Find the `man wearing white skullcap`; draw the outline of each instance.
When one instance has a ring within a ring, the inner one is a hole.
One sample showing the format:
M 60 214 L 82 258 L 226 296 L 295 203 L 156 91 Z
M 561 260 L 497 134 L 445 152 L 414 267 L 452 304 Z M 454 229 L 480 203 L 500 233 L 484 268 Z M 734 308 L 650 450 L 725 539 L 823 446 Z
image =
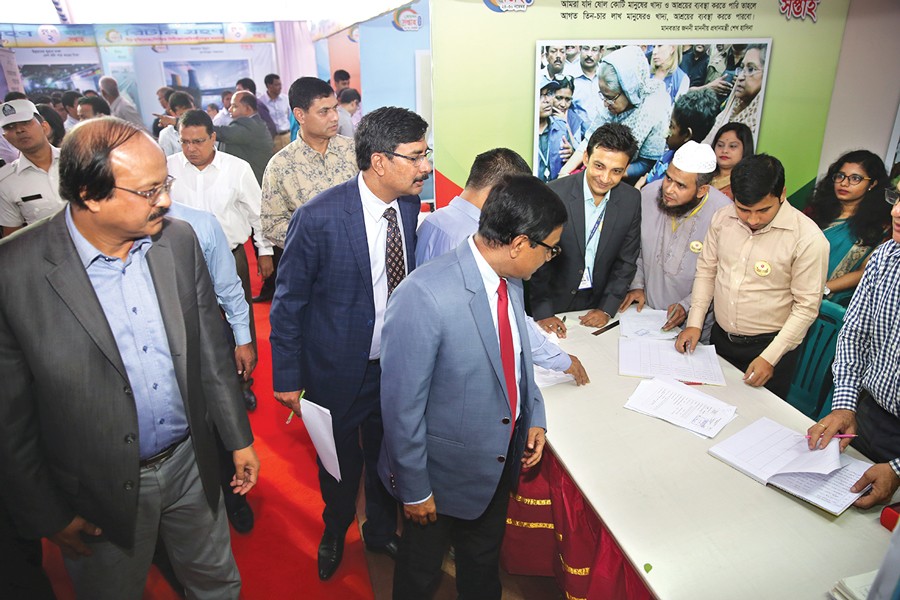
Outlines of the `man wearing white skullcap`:
M 663 178 L 649 184 L 642 189 L 641 250 L 634 279 L 620 307 L 620 312 L 635 302 L 639 311 L 645 306 L 659 310 L 667 310 L 669 318 L 665 326 L 666 331 L 679 326 L 685 321 L 691 306 L 691 294 L 697 259 L 703 247 L 703 241 L 713 215 L 718 209 L 731 204 L 730 199 L 709 184 L 716 166 L 715 151 L 708 145 L 689 140 L 675 154 Z M 708 311 L 701 340 L 708 341 L 713 321 L 712 311 Z

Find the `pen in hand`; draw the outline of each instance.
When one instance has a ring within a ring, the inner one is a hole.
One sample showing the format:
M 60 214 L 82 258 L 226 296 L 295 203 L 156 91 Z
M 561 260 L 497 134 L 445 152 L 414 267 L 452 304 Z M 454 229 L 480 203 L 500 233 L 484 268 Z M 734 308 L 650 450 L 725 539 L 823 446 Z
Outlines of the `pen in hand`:
M 295 415 L 295 414 L 292 408 L 286 421 L 285 422 L 286 425 L 289 425 Z M 305 390 L 306 389 L 302 390 L 298 398 L 298 402 L 303 399 L 303 398 L 305 394 Z
M 858 437 L 857 435 L 853 434 L 839 434 L 832 436 L 832 438 L 841 439 L 850 439 Z M 811 439 L 814 437 L 806 434 L 805 438 L 807 439 Z M 819 438 L 823 437 L 820 434 Z

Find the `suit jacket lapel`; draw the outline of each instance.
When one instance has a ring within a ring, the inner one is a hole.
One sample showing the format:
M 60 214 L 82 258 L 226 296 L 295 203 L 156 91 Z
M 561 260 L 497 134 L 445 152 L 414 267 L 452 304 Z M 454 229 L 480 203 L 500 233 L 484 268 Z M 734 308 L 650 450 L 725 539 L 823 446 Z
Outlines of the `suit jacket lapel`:
M 187 344 L 184 317 L 181 306 L 180 297 L 176 279 L 176 264 L 168 240 L 164 237 L 159 237 L 153 244 L 147 254 L 147 259 L 156 292 L 161 315 L 163 319 L 177 378 L 184 399 L 188 397 L 187 376 Z
M 418 214 L 421 208 L 421 202 L 417 196 L 412 196 L 408 197 L 401 197 L 398 203 L 400 207 L 402 222 L 406 254 L 407 274 L 415 268 L 416 262 L 415 256 L 416 236 L 416 229 Z
M 519 390 L 519 406 L 524 407 L 522 401 L 527 395 L 526 388 L 527 384 L 533 377 L 531 352 L 529 339 L 528 335 L 523 297 L 524 293 L 522 283 L 517 280 L 509 280 L 508 291 L 509 289 L 509 296 L 515 315 L 517 328 L 519 333 L 521 349 L 521 368 Z
M 45 258 L 54 265 L 47 273 L 47 280 L 94 342 L 120 374 L 124 380 L 128 381 L 127 374 L 110 327 L 91 283 L 78 255 L 68 231 L 65 219 L 65 211 L 60 211 L 47 226 L 48 236 Z
M 500 351 L 498 335 L 490 309 L 488 295 L 477 265 L 468 244 L 466 243 L 460 245 L 456 250 L 463 276 L 466 289 L 473 293 L 470 306 L 482 343 L 487 352 L 492 367 L 505 396 L 508 407 L 509 398 L 506 386 Z
M 615 231 L 619 217 L 619 212 L 618 208 L 619 198 L 614 187 L 610 193 L 604 218 L 603 227 L 598 243 L 597 252 L 595 256 L 595 265 L 597 265 L 611 237 L 608 232 Z
M 585 231 L 585 215 L 583 190 L 584 174 L 583 172 L 575 176 L 571 177 L 572 181 L 570 192 L 566 200 L 566 204 L 573 233 L 583 258 L 586 246 Z
M 344 224 L 348 238 L 351 252 L 359 269 L 364 288 L 374 306 L 374 297 L 370 259 L 361 198 L 356 177 L 340 185 L 345 186 L 345 194 L 344 209 L 346 213 L 344 220 Z

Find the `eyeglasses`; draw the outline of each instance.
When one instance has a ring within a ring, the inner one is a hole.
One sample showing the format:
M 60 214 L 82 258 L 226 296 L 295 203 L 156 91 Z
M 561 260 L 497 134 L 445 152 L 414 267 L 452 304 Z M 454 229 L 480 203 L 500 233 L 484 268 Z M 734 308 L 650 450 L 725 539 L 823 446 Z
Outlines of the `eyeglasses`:
M 181 145 L 190 147 L 191 146 L 199 146 L 212 138 L 208 137 L 205 137 L 207 138 L 189 140 L 183 138 L 179 140 Z
M 161 193 L 169 193 L 174 182 L 175 178 L 170 175 L 166 178 L 165 182 L 146 191 L 138 191 L 116 186 L 112 186 L 116 189 L 119 189 L 143 197 L 148 203 L 152 207 L 156 206 L 160 201 Z
M 868 177 L 863 177 L 857 174 L 846 175 L 845 173 L 841 172 L 836 173 L 831 176 L 834 183 L 842 183 L 845 179 L 849 180 L 850 185 L 857 185 L 865 180 L 872 180 Z
M 383 152 L 386 154 L 397 157 L 403 158 L 410 161 L 413 165 L 417 167 L 421 166 L 422 162 L 431 158 L 433 151 L 431 148 L 427 148 L 424 153 L 416 156 L 409 156 L 389 151 Z
M 529 238 L 529 241 L 534 245 L 538 245 L 550 251 L 550 259 L 555 258 L 561 254 L 562 249 L 559 245 L 551 246 L 539 241 Z
M 601 92 L 599 92 L 600 97 L 601 95 L 602 100 L 605 104 L 610 105 L 614 104 L 618 98 L 622 95 L 621 90 L 619 93 L 612 97 L 607 96 Z
M 743 73 L 747 77 L 752 77 L 757 74 L 762 72 L 762 70 L 754 65 L 749 65 L 746 67 L 739 67 L 735 69 L 735 78 L 739 77 Z
M 900 192 L 894 190 L 886 189 L 885 192 L 885 201 L 889 204 L 893 206 L 897 204 L 900 199 Z

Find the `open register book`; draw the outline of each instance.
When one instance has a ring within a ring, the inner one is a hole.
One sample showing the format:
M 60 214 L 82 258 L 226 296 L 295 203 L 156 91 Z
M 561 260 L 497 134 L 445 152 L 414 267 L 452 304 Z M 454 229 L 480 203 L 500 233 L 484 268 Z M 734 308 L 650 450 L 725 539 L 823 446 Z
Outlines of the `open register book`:
M 708 453 L 761 483 L 779 488 L 835 515 L 839 515 L 865 492 L 853 493 L 850 488 L 872 464 L 839 452 L 839 440 L 833 439 L 826 449 L 810 451 L 806 437 L 767 418 L 763 417 L 710 449 Z

